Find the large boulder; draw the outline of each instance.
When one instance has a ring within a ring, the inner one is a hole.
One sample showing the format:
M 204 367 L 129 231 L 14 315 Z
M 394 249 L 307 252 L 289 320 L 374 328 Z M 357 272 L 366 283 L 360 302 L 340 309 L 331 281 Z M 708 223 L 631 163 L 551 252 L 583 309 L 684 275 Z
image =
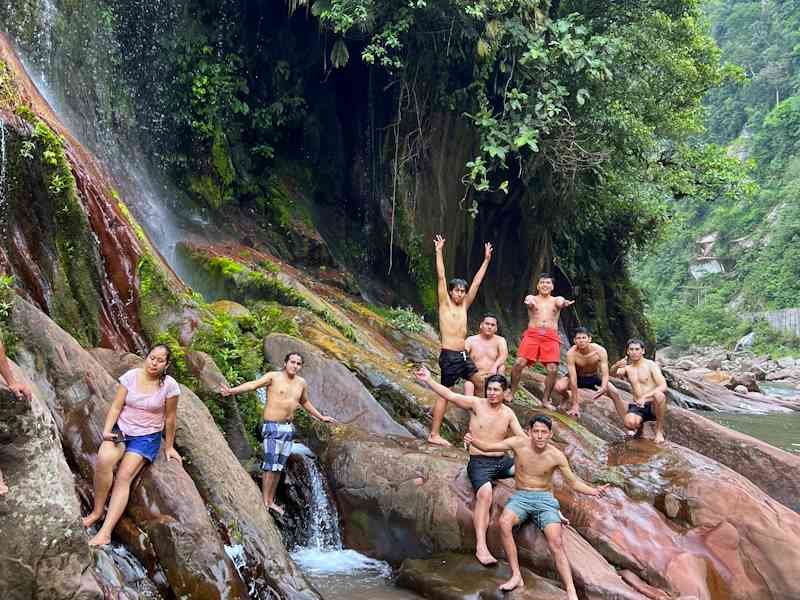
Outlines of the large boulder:
M 426 598 L 434 598 L 438 600 L 472 600 L 476 598 L 496 597 L 504 593 L 497 588 L 512 576 L 508 564 L 502 563 L 495 568 L 487 569 L 475 560 L 474 556 L 454 553 L 437 554 L 428 559 L 408 559 L 403 562 L 396 582 L 399 586 L 413 590 Z M 521 572 L 526 586 L 502 597 L 512 600 L 563 600 L 567 598 L 566 593 L 552 582 L 535 574 L 528 569 L 523 568 Z
M 193 481 L 178 463 L 165 461 L 162 452 L 157 461 L 145 469 L 132 489 L 127 512 L 150 540 L 168 584 L 178 596 L 182 594 L 200 600 L 247 599 L 247 589 L 227 553 Z M 18 353 L 20 365 L 31 380 L 36 383 L 59 429 L 65 454 L 81 478 L 91 482 L 104 419 L 117 386 L 116 382 L 90 354 L 40 311 L 27 302 L 17 299 L 13 308 L 12 325 L 20 339 Z
M 471 513 L 475 495 L 465 473 L 466 453 L 453 449 L 435 449 L 410 439 L 385 440 L 348 427 L 337 427 L 322 458 L 331 478 L 343 518 L 344 544 L 367 554 L 393 562 L 411 558 L 425 558 L 442 551 L 474 552 L 474 533 Z M 565 543 L 577 586 L 587 600 L 641 600 L 645 598 L 622 580 L 613 566 L 573 529 L 565 529 Z M 541 533 L 529 523 L 520 529 L 517 539 L 522 564 L 550 577 L 557 577 L 552 557 Z M 498 485 L 488 539 L 493 552 L 502 553 L 496 522 L 502 506 L 512 492 L 510 481 Z
M 4 386 L 0 385 L 0 466 L 11 492 L 0 498 L 0 539 L 4 540 L 0 556 L 0 596 L 5 600 L 27 600 L 31 598 L 46 598 L 54 600 L 103 600 L 103 592 L 93 576 L 93 560 L 80 519 L 80 508 L 71 473 L 61 450 L 59 435 L 47 406 L 35 394 L 30 403 L 19 399 Z
M 260 491 L 233 453 L 203 402 L 189 389 L 181 385 L 176 436 L 176 444 L 184 458 L 184 466 L 194 481 L 220 529 L 223 538 L 228 546 L 240 544 L 244 549 L 245 565 L 239 567 L 240 572 L 251 588 L 268 598 L 274 595 L 291 600 L 308 600 L 318 597 L 285 551 L 281 535 L 263 504 Z M 141 359 L 129 353 L 111 351 L 94 354 L 102 357 L 104 365 L 115 378 L 141 363 Z
M 735 372 L 731 374 L 730 381 L 725 385 L 730 389 L 734 389 L 738 386 L 744 386 L 749 391 L 756 392 L 760 391 L 758 387 L 756 376 L 753 373 L 744 371 L 745 372 Z
M 672 400 L 676 400 L 675 392 L 685 397 L 690 403 L 694 402 L 699 407 L 710 410 L 739 413 L 762 414 L 770 412 L 790 412 L 791 409 L 772 399 L 767 399 L 763 401 L 755 400 L 745 395 L 737 393 L 725 387 L 707 381 L 691 379 L 682 371 L 666 367 L 661 370 L 669 386 L 669 394 Z M 618 387 L 628 389 L 627 383 L 621 383 Z M 755 378 L 749 373 L 751 383 L 755 383 Z M 616 379 L 613 384 L 617 385 Z
M 302 375 L 307 381 L 311 402 L 324 414 L 328 414 L 345 423 L 351 423 L 373 433 L 381 435 L 395 435 L 412 437 L 411 433 L 404 427 L 396 422 L 356 377 L 341 362 L 327 358 L 313 346 L 299 339 L 283 334 L 271 334 L 264 339 L 265 354 L 269 362 L 276 366 L 283 366 L 285 355 L 291 352 L 299 352 L 304 358 Z

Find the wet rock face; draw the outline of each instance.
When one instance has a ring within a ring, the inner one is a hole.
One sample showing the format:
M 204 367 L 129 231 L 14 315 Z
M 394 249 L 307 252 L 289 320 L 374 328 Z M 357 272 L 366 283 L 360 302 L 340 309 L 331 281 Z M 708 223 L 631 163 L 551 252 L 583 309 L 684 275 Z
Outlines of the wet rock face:
M 0 596 L 5 600 L 27 600 L 31 598 L 98 600 L 104 599 L 102 590 L 93 576 L 93 561 L 80 520 L 80 509 L 71 474 L 63 455 L 53 421 L 47 409 L 37 396 L 30 402 L 19 400 L 4 386 L 0 385 L 0 467 L 11 492 L 0 498 L 0 537 L 3 541 L 0 553 Z
M 453 553 L 436 554 L 428 559 L 408 559 L 403 562 L 396 583 L 400 586 L 414 591 L 426 598 L 435 598 L 439 600 L 472 600 L 478 598 L 508 598 L 512 600 L 564 600 L 568 597 L 565 592 L 552 582 L 535 574 L 528 569 L 521 569 L 526 588 L 505 594 L 497 588 L 511 577 L 510 569 L 505 562 L 488 569 L 479 564 L 473 556 Z

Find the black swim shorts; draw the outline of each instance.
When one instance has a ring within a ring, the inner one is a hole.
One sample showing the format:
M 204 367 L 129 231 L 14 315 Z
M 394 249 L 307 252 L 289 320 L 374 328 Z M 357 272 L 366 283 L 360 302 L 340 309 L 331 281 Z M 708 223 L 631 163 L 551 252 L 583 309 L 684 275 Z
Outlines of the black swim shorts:
M 596 375 L 590 375 L 586 376 L 578 375 L 577 378 L 577 387 L 580 388 L 594 389 L 601 386 L 602 380 Z
M 653 401 L 647 401 L 644 406 L 640 406 L 634 403 L 629 403 L 627 412 L 641 417 L 643 423 L 649 421 L 656 421 L 656 416 L 652 409 Z
M 506 455 L 500 456 L 491 456 L 471 455 L 467 467 L 468 476 L 475 491 L 488 482 L 493 482 L 499 479 L 512 477 L 513 473 L 510 471 L 514 465 L 514 459 Z
M 441 372 L 441 383 L 446 387 L 452 387 L 460 379 L 469 380 L 478 370 L 474 363 L 468 356 L 466 351 L 458 351 L 442 349 L 439 358 L 439 364 Z

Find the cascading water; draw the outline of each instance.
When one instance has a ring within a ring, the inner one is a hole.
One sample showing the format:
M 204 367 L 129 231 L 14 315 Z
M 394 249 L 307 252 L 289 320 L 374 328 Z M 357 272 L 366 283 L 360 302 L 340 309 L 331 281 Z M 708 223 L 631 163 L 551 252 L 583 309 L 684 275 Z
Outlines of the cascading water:
M 387 563 L 367 557 L 351 549 L 343 548 L 338 511 L 332 499 L 323 473 L 314 454 L 305 445 L 294 443 L 292 461 L 297 461 L 291 470 L 304 480 L 305 498 L 296 516 L 302 530 L 296 534 L 297 546 L 291 553 L 292 557 L 320 591 L 326 600 L 354 600 L 358 599 L 381 600 L 411 600 L 419 597 L 410 592 L 393 587 L 391 583 L 391 568 Z
M 4 121 L 0 118 L 0 214 L 3 216 L 6 202 L 5 190 L 6 170 L 6 165 L 7 161 L 6 152 L 5 127 Z

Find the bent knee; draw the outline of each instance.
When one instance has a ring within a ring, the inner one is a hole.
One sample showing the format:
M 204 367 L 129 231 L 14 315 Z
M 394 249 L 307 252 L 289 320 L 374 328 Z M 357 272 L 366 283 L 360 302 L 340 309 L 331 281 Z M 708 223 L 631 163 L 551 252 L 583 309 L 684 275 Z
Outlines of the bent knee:
M 528 363 L 528 360 L 522 357 L 518 357 L 514 363 L 514 368 L 523 368 L 527 367 Z
M 545 366 L 548 373 L 556 373 L 558 368 L 558 364 L 556 363 L 547 363 Z
M 666 395 L 662 392 L 656 392 L 653 396 L 655 402 L 659 404 L 663 404 L 666 403 Z
M 552 535 L 547 537 L 547 541 L 550 548 L 552 552 L 557 552 L 563 549 L 563 538 L 559 528 L 558 533 Z
M 492 487 L 491 483 L 484 483 L 478 490 L 476 494 L 476 498 L 480 500 L 492 500 Z
M 624 424 L 626 428 L 632 430 L 637 429 L 641 424 L 641 419 L 640 417 L 628 414 L 624 419 Z

